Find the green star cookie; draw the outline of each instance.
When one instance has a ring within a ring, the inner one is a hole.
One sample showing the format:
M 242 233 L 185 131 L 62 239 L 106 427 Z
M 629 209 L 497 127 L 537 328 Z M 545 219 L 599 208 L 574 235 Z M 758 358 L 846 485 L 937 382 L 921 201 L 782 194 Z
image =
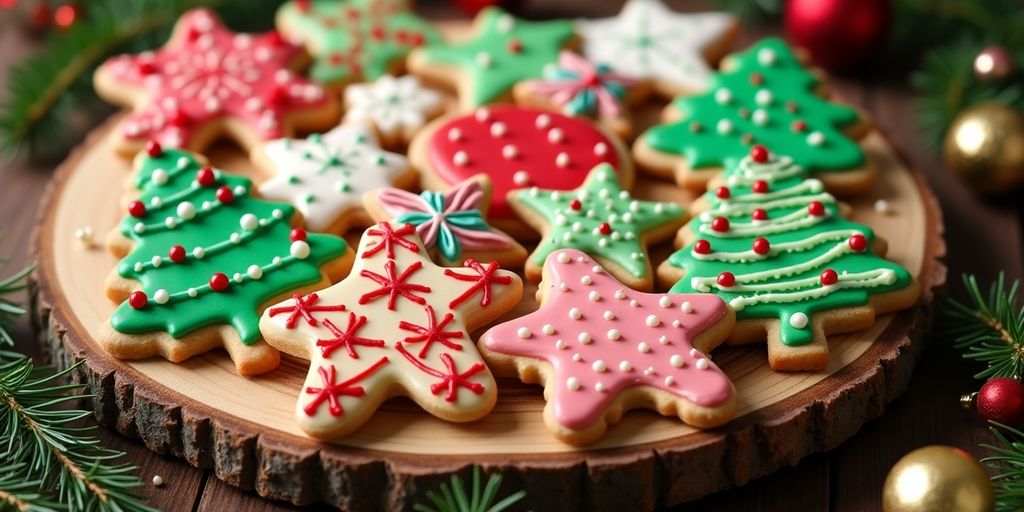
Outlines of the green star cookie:
M 535 281 L 539 280 L 545 260 L 553 251 L 570 248 L 582 251 L 594 257 L 615 277 L 632 288 L 649 291 L 653 286 L 653 274 L 646 245 L 669 238 L 682 226 L 685 219 L 685 210 L 677 204 L 635 200 L 621 185 L 613 167 L 607 164 L 601 164 L 592 169 L 581 187 L 571 191 L 542 190 L 537 188 L 515 190 L 510 193 L 509 202 L 518 214 L 529 224 L 544 233 L 544 237 L 527 261 L 526 269 L 527 277 Z
M 481 11 L 474 23 L 474 34 L 471 39 L 459 44 L 418 49 L 411 54 L 409 64 L 411 71 L 428 79 L 447 82 L 458 88 L 461 105 L 466 108 L 473 108 L 496 100 L 508 93 L 514 84 L 522 80 L 543 77 L 544 66 L 557 61 L 559 53 L 574 37 L 572 22 L 564 20 L 531 22 L 518 19 L 498 8 L 493 7 Z

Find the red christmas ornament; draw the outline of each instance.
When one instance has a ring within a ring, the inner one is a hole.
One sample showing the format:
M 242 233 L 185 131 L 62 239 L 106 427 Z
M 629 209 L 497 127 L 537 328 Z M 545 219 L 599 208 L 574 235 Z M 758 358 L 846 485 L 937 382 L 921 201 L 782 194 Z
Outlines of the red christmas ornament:
M 55 26 L 59 29 L 66 29 L 71 27 L 80 19 L 82 10 L 80 6 L 74 3 L 70 3 L 57 7 L 53 17 Z
M 888 32 L 890 9 L 889 0 L 787 0 L 784 15 L 784 22 L 787 38 L 790 42 L 807 50 L 815 64 L 831 70 L 847 69 L 862 63 L 877 50 Z
M 148 301 L 148 297 L 145 292 L 141 291 L 134 291 L 129 294 L 128 301 L 129 305 L 134 309 L 142 309 L 147 305 Z
M 698 254 L 709 254 L 712 252 L 712 248 L 710 242 L 704 239 L 700 239 L 695 242 L 693 247 L 693 251 Z
M 221 292 L 227 289 L 229 285 L 229 280 L 226 274 L 218 272 L 212 275 L 209 280 L 209 284 L 212 290 L 216 292 Z
M 290 233 L 290 237 L 289 237 L 292 242 L 301 241 L 307 241 L 307 233 L 304 229 L 300 228 L 293 228 Z
M 717 279 L 717 283 L 722 287 L 731 287 L 735 285 L 735 277 L 733 273 L 726 271 L 721 273 L 720 273 Z
M 761 255 L 767 255 L 770 251 L 770 243 L 766 238 L 762 237 L 758 237 L 753 241 L 752 248 L 755 253 Z
M 1012 426 L 1019 426 L 1024 424 L 1024 385 L 1012 378 L 1001 377 L 991 379 L 984 384 L 977 395 L 976 408 L 979 415 L 987 421 L 993 421 Z

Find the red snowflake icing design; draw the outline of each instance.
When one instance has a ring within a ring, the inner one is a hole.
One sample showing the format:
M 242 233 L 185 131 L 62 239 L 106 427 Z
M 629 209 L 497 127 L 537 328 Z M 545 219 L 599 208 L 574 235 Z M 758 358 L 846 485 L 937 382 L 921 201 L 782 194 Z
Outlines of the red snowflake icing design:
M 332 322 L 328 319 L 324 319 L 324 326 L 333 334 L 335 338 L 323 339 L 318 339 L 316 345 L 321 348 L 322 356 L 327 359 L 336 349 L 344 347 L 349 356 L 356 360 L 360 358 L 355 349 L 356 346 L 385 347 L 385 341 L 365 338 L 356 336 L 359 330 L 366 324 L 367 320 L 366 316 L 358 316 L 350 311 L 347 326 L 343 332 Z
M 268 313 L 270 317 L 283 313 L 291 313 L 285 323 L 285 327 L 289 329 L 295 328 L 299 318 L 304 319 L 309 326 L 318 326 L 318 320 L 312 316 L 312 312 L 336 312 L 345 311 L 346 307 L 342 304 L 334 305 L 315 305 L 319 302 L 319 297 L 317 293 L 310 293 L 304 297 L 299 294 L 292 295 L 295 304 L 288 306 L 283 306 L 271 308 Z
M 445 270 L 445 275 L 460 281 L 472 281 L 473 283 L 467 290 L 449 303 L 449 308 L 454 309 L 460 304 L 482 291 L 481 306 L 486 307 L 491 303 L 491 288 L 494 284 L 509 285 L 513 279 L 509 276 L 502 276 L 496 275 L 499 268 L 497 262 L 493 261 L 488 264 L 486 268 L 474 259 L 466 259 L 465 266 L 477 273 L 476 275 L 468 274 L 460 274 L 450 269 Z
M 423 265 L 421 261 L 416 261 L 404 270 L 401 274 L 397 274 L 395 260 L 388 260 L 385 264 L 386 276 L 364 269 L 360 272 L 361 276 L 368 278 L 378 283 L 382 287 L 364 294 L 359 298 L 359 304 L 365 304 L 379 297 L 388 295 L 388 310 L 394 310 L 396 301 L 399 295 L 420 305 L 427 303 L 425 298 L 414 294 L 414 292 L 430 293 L 431 289 L 427 286 L 419 284 L 405 282 L 412 274 L 421 269 Z
M 463 339 L 463 331 L 444 331 L 445 327 L 449 325 L 454 319 L 454 315 L 450 312 L 445 314 L 441 321 L 437 322 L 433 306 L 428 305 L 424 308 L 427 314 L 427 326 L 421 326 L 405 321 L 399 323 L 399 329 L 413 332 L 420 335 L 407 337 L 403 340 L 408 343 L 424 343 L 417 357 L 424 358 L 433 343 L 439 343 L 453 350 L 461 351 L 463 346 L 450 340 L 453 338 Z
M 307 387 L 304 393 L 317 395 L 302 409 L 309 417 L 316 414 L 321 404 L 326 401 L 329 405 L 329 411 L 331 415 L 337 417 L 342 415 L 344 411 L 338 399 L 339 396 L 362 397 L 365 393 L 363 386 L 352 385 L 368 377 L 381 367 L 389 362 L 388 357 L 383 357 L 365 370 L 353 377 L 340 383 L 336 383 L 336 367 L 332 364 L 329 369 L 322 367 L 318 368 L 318 372 L 323 382 L 323 387 Z
M 440 358 L 446 369 L 446 373 L 428 366 L 406 350 L 400 341 L 396 345 L 396 350 L 400 353 L 415 366 L 426 374 L 442 380 L 430 386 L 431 392 L 436 395 L 447 388 L 445 399 L 450 402 L 457 401 L 458 388 L 463 387 L 476 394 L 482 394 L 485 387 L 481 384 L 469 381 L 470 377 L 487 369 L 483 364 L 478 362 L 474 364 L 467 370 L 461 373 L 457 371 L 453 358 L 447 353 L 442 353 Z
M 410 224 L 406 224 L 397 230 L 394 230 L 390 224 L 386 222 L 382 222 L 378 224 L 378 229 L 371 228 L 366 231 L 366 235 L 380 237 L 380 241 L 374 246 L 364 251 L 362 257 L 368 258 L 385 249 L 388 258 L 394 258 L 394 247 L 396 244 L 415 253 L 419 253 L 419 245 L 412 241 L 405 238 L 407 236 L 415 233 L 415 228 Z

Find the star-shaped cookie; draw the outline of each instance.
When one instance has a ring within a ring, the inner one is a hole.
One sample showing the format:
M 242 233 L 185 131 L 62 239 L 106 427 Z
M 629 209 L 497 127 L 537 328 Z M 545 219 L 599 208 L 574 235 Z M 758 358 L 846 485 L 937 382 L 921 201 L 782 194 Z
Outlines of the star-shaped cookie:
M 180 148 L 200 152 L 217 138 L 229 136 L 250 149 L 263 141 L 288 136 L 296 129 L 309 130 L 326 129 L 338 121 L 339 101 L 320 87 L 292 72 L 293 67 L 301 64 L 301 48 L 285 40 L 276 32 L 261 34 L 234 33 L 224 26 L 211 10 L 195 9 L 184 14 L 178 22 L 168 43 L 155 51 L 113 57 L 101 65 L 94 76 L 95 86 L 99 95 L 111 102 L 129 107 L 133 111 L 119 123 L 116 149 L 127 154 L 135 154 L 151 139 L 168 148 Z
M 583 40 L 582 52 L 590 60 L 609 63 L 616 72 L 637 79 L 651 80 L 657 90 L 668 96 L 690 92 L 700 92 L 706 88 L 710 73 L 708 62 L 718 60 L 728 48 L 736 32 L 737 22 L 730 14 L 716 12 L 698 13 L 678 13 L 665 6 L 661 0 L 628 0 L 617 17 L 577 21 L 576 27 Z
M 386 187 L 408 188 L 415 184 L 416 176 L 404 156 L 381 150 L 371 129 L 363 124 L 348 124 L 339 126 L 324 134 L 313 134 L 303 140 L 281 139 L 267 143 L 255 160 L 259 166 L 276 174 L 259 186 L 259 192 L 264 197 L 291 202 L 303 214 L 306 227 L 314 231 L 325 231 L 343 233 L 351 226 L 364 226 L 372 223 L 362 206 L 362 195 L 368 191 Z
M 642 407 L 654 409 L 664 415 L 676 415 L 694 427 L 708 428 L 723 424 L 733 417 L 738 403 L 737 394 L 728 377 L 705 355 L 727 338 L 734 322 L 734 313 L 720 298 L 705 294 L 651 294 L 634 291 L 613 278 L 589 256 L 577 250 L 566 249 L 554 252 L 544 266 L 544 279 L 539 288 L 541 303 L 539 311 L 492 327 L 480 338 L 479 347 L 487 360 L 499 374 L 517 374 L 526 382 L 541 382 L 545 387 L 544 422 L 560 440 L 573 444 L 588 444 L 603 436 L 609 424 L 617 423 L 625 410 Z
M 439 92 L 422 86 L 417 78 L 412 75 L 397 77 L 390 75 L 384 75 L 373 82 L 352 84 L 345 88 L 345 123 L 360 122 L 372 124 L 383 140 L 383 144 L 388 147 L 393 147 L 408 143 L 412 136 L 430 120 L 443 112 L 443 98 Z
M 544 263 L 555 250 L 570 248 L 579 249 L 593 256 L 617 278 L 633 288 L 644 290 L 652 290 L 654 280 L 647 245 L 672 237 L 683 224 L 686 216 L 684 209 L 675 203 L 664 203 L 635 200 L 621 185 L 618 176 L 609 164 L 601 164 L 592 169 L 583 184 L 575 190 L 562 191 L 533 188 L 516 190 L 509 193 L 509 203 L 525 222 L 543 233 L 543 238 L 526 262 L 526 276 L 533 281 L 539 280 Z
M 409 67 L 412 72 L 434 82 L 448 83 L 457 89 L 461 106 L 467 110 L 507 97 L 513 85 L 522 80 L 541 77 L 545 66 L 558 60 L 559 52 L 574 40 L 572 23 L 563 20 L 532 22 L 519 19 L 496 7 L 490 7 L 480 12 L 474 23 L 473 37 L 467 41 L 452 45 L 418 49 L 409 54 Z
M 468 334 L 516 306 L 522 294 L 522 282 L 516 274 L 498 269 L 497 263 L 468 260 L 465 267 L 444 268 L 433 265 L 413 226 L 382 222 L 366 230 L 360 242 L 354 267 L 349 277 L 337 284 L 308 296 L 299 296 L 266 309 L 259 325 L 268 343 L 285 352 L 311 361 L 310 369 L 296 405 L 296 416 L 301 428 L 312 437 L 326 439 L 344 436 L 360 427 L 385 400 L 396 395 L 408 396 L 431 414 L 449 421 L 471 421 L 489 413 L 497 398 L 494 380 Z

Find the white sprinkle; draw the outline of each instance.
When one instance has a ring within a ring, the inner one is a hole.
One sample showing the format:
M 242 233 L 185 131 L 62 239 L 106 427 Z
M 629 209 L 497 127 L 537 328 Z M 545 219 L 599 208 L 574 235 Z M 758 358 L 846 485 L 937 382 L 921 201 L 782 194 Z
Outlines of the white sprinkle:
M 490 111 L 485 106 L 476 110 L 474 114 L 475 119 L 480 122 L 487 122 L 490 118 Z
M 626 294 L 624 290 L 623 289 L 619 289 L 614 292 L 614 298 L 620 300 L 622 300 L 626 298 Z
M 559 128 L 552 128 L 548 133 L 548 138 L 549 142 L 554 143 L 561 143 L 564 139 L 564 132 Z
M 616 318 L 614 313 L 610 310 L 606 310 L 603 315 L 603 318 L 608 321 L 614 320 Z
M 140 262 L 136 262 L 133 268 L 135 272 L 142 272 L 144 269 L 144 264 Z
M 153 207 L 158 208 L 162 206 L 163 204 L 163 200 L 159 197 L 155 197 L 151 198 L 150 203 Z
M 566 382 L 567 388 L 574 391 L 579 390 L 581 386 L 579 379 L 575 377 L 569 377 Z
M 555 333 L 555 328 L 552 324 L 548 323 L 549 324 L 544 324 L 542 327 L 542 332 L 546 335 L 551 335 Z
M 763 106 L 770 105 L 773 99 L 773 96 L 770 90 L 766 89 L 760 89 L 755 95 L 755 101 L 758 105 Z
M 581 318 L 581 312 L 579 308 L 575 307 L 574 307 L 569 310 L 568 314 L 571 319 L 577 320 Z
M 664 382 L 665 386 L 673 386 L 674 382 L 674 377 L 670 375 L 665 377 Z
M 241 236 L 239 233 L 235 232 L 236 233 L 232 233 L 229 237 L 229 239 L 232 243 L 237 244 L 241 242 Z
M 619 369 L 623 372 L 629 372 L 633 370 L 632 365 L 629 361 L 625 360 L 622 360 L 619 365 Z
M 450 129 L 448 133 L 448 137 L 449 141 L 456 142 L 462 139 L 462 132 L 459 128 L 455 127 Z
M 751 118 L 755 125 L 764 126 L 768 121 L 768 116 L 767 112 L 761 109 L 756 109 L 753 113 Z
M 567 152 L 561 152 L 557 155 L 555 164 L 559 167 L 564 168 L 569 166 L 570 162 L 570 158 Z
M 478 66 L 485 68 L 489 68 L 492 63 L 492 59 L 491 55 L 487 52 L 482 51 L 477 53 L 475 57 L 475 61 Z
M 584 285 L 590 286 L 593 282 L 592 278 L 588 275 L 585 275 L 580 278 L 580 282 Z
M 670 298 L 667 296 L 662 296 L 659 300 L 659 305 L 664 308 L 668 308 L 672 306 L 672 302 Z
M 639 352 L 644 353 L 648 353 L 651 351 L 651 347 L 645 342 L 642 342 L 638 344 L 637 348 Z
M 639 307 L 639 303 L 637 300 L 633 299 L 631 299 L 629 303 L 631 307 L 635 308 Z
M 301 260 L 306 259 L 310 254 L 310 248 L 308 244 L 304 241 L 299 240 L 292 243 L 289 249 L 290 254 L 295 257 Z
M 282 210 L 278 209 L 274 209 L 272 212 L 272 216 L 276 219 L 282 219 L 284 214 Z
M 574 353 L 572 357 L 572 360 L 575 362 L 581 362 L 582 360 L 582 356 L 578 353 Z
M 595 390 L 598 392 L 605 392 L 606 388 L 604 384 L 600 382 L 599 382 L 595 384 Z
M 186 201 L 185 202 L 179 203 L 176 209 L 176 212 L 179 217 L 184 220 L 190 220 L 195 217 L 196 210 L 194 204 L 190 202 Z
M 717 122 L 716 128 L 719 134 L 726 135 L 732 132 L 733 126 L 731 121 L 727 119 L 722 119 Z
M 670 341 L 668 337 L 664 335 L 661 335 L 658 340 L 660 344 L 665 345 L 669 345 Z
M 683 357 L 677 354 L 675 354 L 670 357 L 670 364 L 676 368 L 682 368 L 685 364 Z
M 615 341 L 619 340 L 621 338 L 621 334 L 619 330 L 617 329 L 611 329 L 607 332 L 607 336 L 610 340 Z
M 601 297 L 598 291 L 591 291 L 588 295 L 588 299 L 593 302 L 595 302 L 600 301 Z
M 773 65 L 776 61 L 777 57 L 775 51 L 770 48 L 762 48 L 758 53 L 757 57 L 760 64 L 764 66 L 769 66 Z
M 253 264 L 248 267 L 246 272 L 249 277 L 255 280 L 261 279 L 263 275 L 263 269 L 258 265 Z
M 682 325 L 680 320 L 676 319 L 674 321 L 673 319 L 672 325 L 673 327 L 678 328 Z
M 507 144 L 502 149 L 502 154 L 505 158 L 510 160 L 516 158 L 518 155 L 518 148 L 513 144 Z M 496 122 L 495 126 L 499 124 Z
M 886 200 L 882 199 L 875 200 L 874 207 L 875 212 L 883 215 L 887 215 L 891 213 L 891 209 L 889 204 Z
M 491 125 L 490 130 L 491 135 L 495 137 L 503 137 L 507 132 L 507 126 L 502 122 L 496 122 Z
M 164 482 L 163 478 L 159 475 L 154 475 L 152 479 L 152 481 L 153 485 L 158 486 L 158 487 L 163 485 L 165 483 Z
M 797 329 L 804 329 L 808 324 L 809 320 L 805 313 L 798 312 L 791 315 L 789 322 L 791 326 Z
M 545 114 L 539 114 L 536 119 L 535 124 L 538 129 L 543 129 L 548 127 L 551 123 L 551 119 L 549 115 Z
M 599 360 L 594 361 L 592 365 L 592 369 L 596 372 L 601 373 L 607 371 L 607 366 L 604 361 L 599 359 Z
M 710 364 L 708 360 L 704 358 L 699 358 L 695 363 L 696 368 L 700 370 L 705 370 L 709 367 L 709 363 Z
M 594 152 L 596 156 L 602 156 L 606 155 L 608 151 L 608 147 L 606 143 L 602 142 L 597 142 L 594 147 Z
M 562 264 L 566 264 L 570 262 L 570 258 L 568 254 L 564 252 L 560 252 L 557 256 L 556 258 L 558 263 Z
M 655 374 L 656 372 L 654 368 L 653 367 L 649 367 L 645 369 L 643 373 L 647 376 L 651 376 Z
M 684 313 L 692 313 L 694 309 L 692 303 L 688 301 L 684 301 L 680 306 L 680 310 Z
M 465 151 L 459 150 L 453 156 L 453 162 L 456 166 L 463 167 L 468 164 L 469 158 Z
M 824 134 L 818 131 L 814 131 L 807 136 L 807 143 L 812 146 L 821 146 L 824 142 Z
M 517 329 L 517 336 L 522 339 L 527 339 L 531 337 L 531 331 L 526 327 L 521 327 Z
M 236 283 L 240 283 L 244 280 L 244 276 L 242 274 L 238 273 L 234 273 L 232 278 Z
M 94 240 L 94 234 L 93 229 L 89 226 L 85 226 L 75 230 L 74 236 L 84 247 L 88 248 L 93 246 Z
M 187 294 L 191 297 L 195 298 L 198 294 L 198 290 L 195 288 L 190 288 L 187 290 Z
M 555 348 L 559 350 L 563 350 L 567 348 L 566 344 L 562 339 L 558 339 L 555 343 Z
M 164 289 L 159 289 L 153 294 L 154 301 L 158 304 L 166 304 L 169 300 L 169 293 Z
M 250 213 L 246 213 L 241 217 L 239 222 L 240 226 L 243 230 L 250 231 L 255 230 L 258 226 L 258 218 L 254 214 Z
M 594 265 L 591 270 L 592 270 L 592 272 L 596 274 L 600 274 L 604 272 L 604 269 L 598 265 Z
M 151 175 L 151 179 L 154 184 L 159 185 L 163 185 L 167 183 L 168 179 L 168 175 L 166 171 L 162 169 L 155 169 Z
M 646 317 L 646 325 L 649 327 L 658 327 L 661 323 L 660 319 L 655 315 L 651 314 Z
M 507 33 L 513 29 L 515 24 L 515 19 L 512 15 L 505 14 L 498 18 L 497 25 L 498 31 L 502 33 Z
M 589 344 L 592 340 L 592 338 L 589 333 L 585 332 L 581 332 L 578 336 L 578 341 L 584 345 Z
M 714 97 L 717 103 L 721 105 L 726 105 L 730 103 L 732 99 L 732 93 L 728 89 L 720 88 L 715 91 Z
M 193 257 L 197 259 L 201 259 L 205 257 L 206 253 L 205 254 L 205 249 L 202 247 L 195 247 L 192 252 Z
M 164 224 L 168 229 L 172 229 L 176 227 L 177 225 L 177 219 L 169 216 L 165 218 L 164 223 Z
M 701 352 L 697 349 L 695 348 L 691 348 L 688 354 L 692 357 L 696 357 L 701 356 Z
M 151 258 L 151 263 L 153 267 L 158 268 L 163 262 L 162 256 L 156 255 Z

